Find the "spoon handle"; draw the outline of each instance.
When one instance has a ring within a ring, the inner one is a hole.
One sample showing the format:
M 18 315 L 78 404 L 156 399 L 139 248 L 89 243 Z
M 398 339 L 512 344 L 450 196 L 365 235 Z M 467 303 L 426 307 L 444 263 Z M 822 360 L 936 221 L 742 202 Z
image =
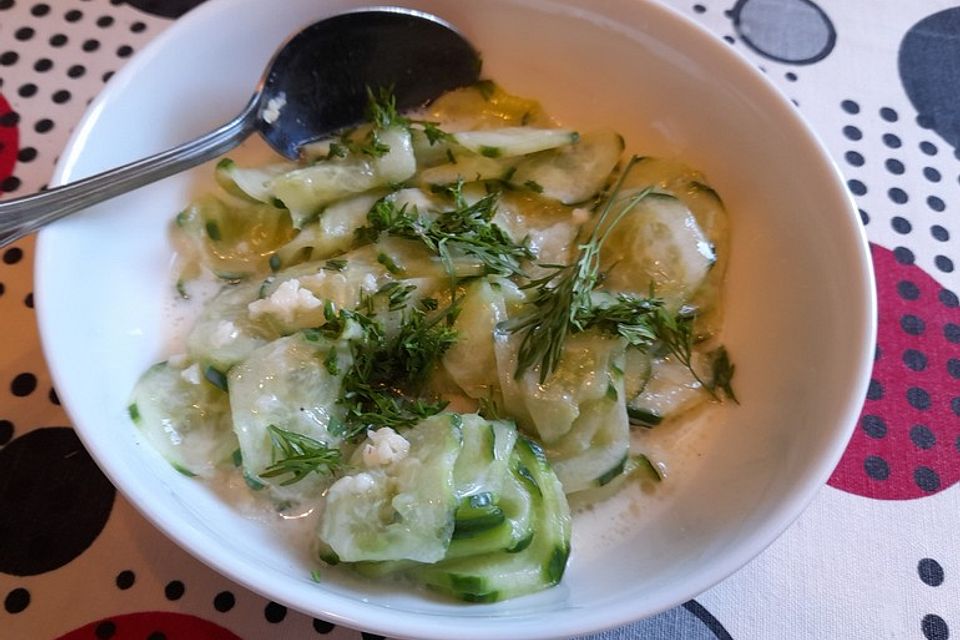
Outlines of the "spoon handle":
M 75 212 L 208 161 L 234 148 L 255 130 L 256 116 L 256 98 L 247 105 L 240 115 L 215 130 L 196 139 L 146 158 L 128 164 L 60 187 L 0 203 L 0 248 L 37 230 L 49 223 Z

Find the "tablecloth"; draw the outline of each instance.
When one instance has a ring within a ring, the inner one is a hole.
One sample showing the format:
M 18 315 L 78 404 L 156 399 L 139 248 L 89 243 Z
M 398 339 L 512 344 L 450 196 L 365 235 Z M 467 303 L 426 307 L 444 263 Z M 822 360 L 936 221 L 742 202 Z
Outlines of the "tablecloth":
M 843 171 L 871 243 L 879 296 L 879 337 L 872 380 L 856 431 L 838 468 L 803 516 L 771 547 L 734 576 L 672 611 L 598 636 L 604 640 L 641 639 L 923 638 L 941 640 L 960 636 L 960 308 L 958 301 L 960 138 L 960 7 L 944 0 L 668 0 L 674 9 L 700 22 L 762 70 L 811 123 Z M 80 445 L 60 404 L 44 364 L 33 312 L 33 237 L 0 251 L 0 618 L 0 638 L 6 640 L 66 638 L 170 638 L 377 638 L 294 612 L 235 585 L 186 554 L 145 521 L 110 485 Z M 0 189 L 7 198 L 42 190 L 68 137 L 89 102 L 124 61 L 201 0 L 0 0 Z

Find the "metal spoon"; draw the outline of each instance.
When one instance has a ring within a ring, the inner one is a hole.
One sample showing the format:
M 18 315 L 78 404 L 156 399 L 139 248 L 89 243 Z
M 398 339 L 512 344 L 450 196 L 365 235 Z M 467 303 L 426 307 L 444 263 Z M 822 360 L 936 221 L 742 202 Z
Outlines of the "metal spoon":
M 48 191 L 0 203 L 0 248 L 56 220 L 87 207 L 208 161 L 231 150 L 256 130 L 274 150 L 291 159 L 297 159 L 300 146 L 363 120 L 368 89 L 391 88 L 400 110 L 421 106 L 444 92 L 477 81 L 481 62 L 475 50 L 453 27 L 435 16 L 411 10 L 390 7 L 367 9 L 340 14 L 312 24 L 291 37 L 274 56 L 263 75 L 256 93 L 238 117 L 204 136 L 155 155 Z

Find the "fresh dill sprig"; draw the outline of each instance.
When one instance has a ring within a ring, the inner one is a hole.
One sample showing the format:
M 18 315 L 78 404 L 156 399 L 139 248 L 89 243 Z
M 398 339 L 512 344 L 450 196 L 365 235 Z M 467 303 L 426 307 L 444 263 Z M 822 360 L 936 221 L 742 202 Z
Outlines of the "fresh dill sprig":
M 540 365 L 539 379 L 542 384 L 555 369 L 560 359 L 566 337 L 571 330 L 583 330 L 583 319 L 588 316 L 593 306 L 591 297 L 601 278 L 599 265 L 601 249 L 612 228 L 653 190 L 651 186 L 621 201 L 618 196 L 626 177 L 639 159 L 634 155 L 627 164 L 615 185 L 608 200 L 599 213 L 596 223 L 587 241 L 579 247 L 579 256 L 573 264 L 555 268 L 554 272 L 541 278 L 532 280 L 522 287 L 533 292 L 529 312 L 504 323 L 503 328 L 510 332 L 522 334 L 515 377 L 520 378 L 528 369 Z
M 310 474 L 332 475 L 342 463 L 342 456 L 339 449 L 330 447 L 324 443 L 308 436 L 283 429 L 274 425 L 268 425 L 267 430 L 270 437 L 272 450 L 272 464 L 259 474 L 261 478 L 278 478 L 284 476 L 290 476 L 279 483 L 283 487 L 300 481 Z

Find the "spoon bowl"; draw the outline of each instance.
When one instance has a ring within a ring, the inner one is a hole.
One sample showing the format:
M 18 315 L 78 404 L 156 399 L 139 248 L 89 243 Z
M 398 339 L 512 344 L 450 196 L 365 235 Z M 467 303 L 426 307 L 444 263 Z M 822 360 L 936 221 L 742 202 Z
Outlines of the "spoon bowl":
M 150 157 L 48 191 L 0 203 L 0 248 L 62 217 L 208 161 L 233 149 L 256 130 L 280 154 L 295 160 L 302 145 L 364 120 L 368 92 L 390 88 L 400 110 L 421 106 L 445 92 L 477 81 L 481 63 L 477 52 L 451 25 L 432 15 L 414 10 L 389 7 L 357 10 L 333 16 L 311 24 L 288 39 L 272 58 L 252 99 L 237 117 L 206 135 Z

